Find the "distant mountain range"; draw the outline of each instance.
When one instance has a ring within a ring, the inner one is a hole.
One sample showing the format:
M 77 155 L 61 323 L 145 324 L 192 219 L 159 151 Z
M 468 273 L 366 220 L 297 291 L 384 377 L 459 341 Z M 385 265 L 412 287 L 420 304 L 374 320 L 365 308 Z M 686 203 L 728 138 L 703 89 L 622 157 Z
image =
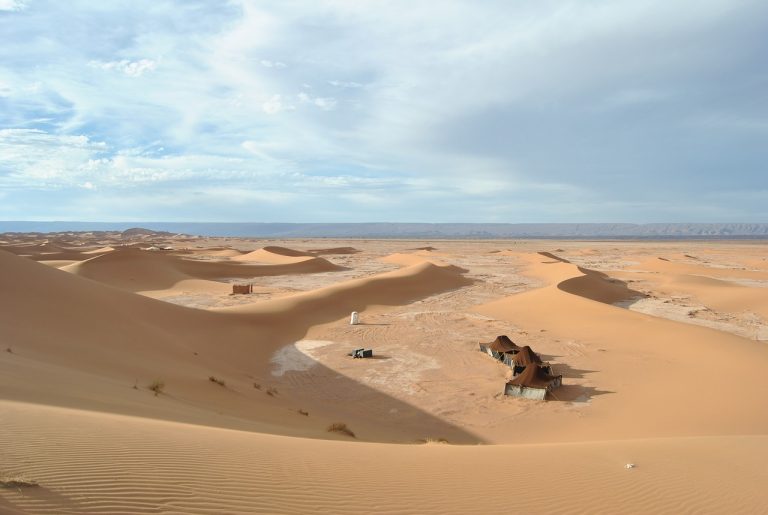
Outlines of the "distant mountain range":
M 263 238 L 388 238 L 419 239 L 486 239 L 541 238 L 583 239 L 594 238 L 661 238 L 665 239 L 684 238 L 713 239 L 742 238 L 768 238 L 768 223 L 664 223 L 642 224 L 612 223 L 526 223 L 522 224 L 504 223 L 196 223 L 174 222 L 68 222 L 0 221 L 0 232 L 44 233 L 61 232 L 122 231 L 139 227 L 154 231 L 206 236 L 250 237 Z

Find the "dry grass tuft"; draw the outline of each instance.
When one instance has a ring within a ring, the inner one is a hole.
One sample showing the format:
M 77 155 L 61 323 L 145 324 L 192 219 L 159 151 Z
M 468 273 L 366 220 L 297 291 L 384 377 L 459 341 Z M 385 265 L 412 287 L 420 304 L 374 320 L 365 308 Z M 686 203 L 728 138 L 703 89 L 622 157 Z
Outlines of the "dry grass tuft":
M 345 423 L 341 423 L 337 422 L 330 425 L 327 429 L 328 432 L 334 432 L 344 434 L 353 438 L 357 438 L 355 434 Z
M 0 487 L 5 488 L 19 488 L 38 487 L 39 483 L 33 480 L 18 476 L 2 476 L 0 479 Z
M 278 390 L 277 389 L 273 387 L 269 387 L 266 391 L 267 395 L 273 396 L 273 397 L 277 395 L 278 394 Z
M 154 392 L 154 395 L 157 396 L 161 393 L 162 393 L 165 387 L 165 383 L 161 380 L 154 380 L 148 387 L 149 390 Z
M 304 416 L 309 416 L 309 413 L 307 411 L 300 409 L 299 408 L 298 413 Z
M 227 386 L 226 385 L 225 381 L 217 378 L 214 376 L 209 376 L 209 381 L 217 384 L 223 387 Z
M 261 384 L 257 383 L 254 382 L 253 385 L 254 388 L 258 390 L 261 390 Z
M 426 437 L 428 438 L 418 440 L 419 443 L 428 444 L 426 445 L 437 444 L 447 444 L 450 442 L 446 439 L 441 437 L 442 438 L 438 438 Z

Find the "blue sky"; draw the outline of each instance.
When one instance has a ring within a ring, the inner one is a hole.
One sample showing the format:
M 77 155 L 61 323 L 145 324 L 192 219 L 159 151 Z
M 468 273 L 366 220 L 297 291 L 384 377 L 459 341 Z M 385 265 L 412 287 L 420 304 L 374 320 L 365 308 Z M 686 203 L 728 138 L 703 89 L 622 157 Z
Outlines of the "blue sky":
M 240 1 L 148 0 L 116 1 L 0 0 L 0 220 L 341 222 L 346 221 L 439 222 L 768 222 L 768 3 L 757 0 L 632 0 L 402 1 L 394 0 Z

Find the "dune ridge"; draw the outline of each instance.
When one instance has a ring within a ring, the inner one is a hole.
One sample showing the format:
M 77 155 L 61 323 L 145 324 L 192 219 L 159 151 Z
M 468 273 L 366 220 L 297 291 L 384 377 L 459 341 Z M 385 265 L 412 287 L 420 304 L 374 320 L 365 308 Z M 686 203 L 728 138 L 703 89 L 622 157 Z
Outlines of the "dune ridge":
M 232 278 L 242 279 L 268 276 L 336 271 L 344 269 L 322 258 L 308 258 L 295 261 L 288 258 L 273 264 L 260 265 L 223 261 L 206 261 L 187 259 L 164 253 L 133 249 L 127 249 L 101 255 L 62 267 L 62 270 L 90 279 L 134 292 L 167 289 L 184 280 L 206 280 L 211 281 Z

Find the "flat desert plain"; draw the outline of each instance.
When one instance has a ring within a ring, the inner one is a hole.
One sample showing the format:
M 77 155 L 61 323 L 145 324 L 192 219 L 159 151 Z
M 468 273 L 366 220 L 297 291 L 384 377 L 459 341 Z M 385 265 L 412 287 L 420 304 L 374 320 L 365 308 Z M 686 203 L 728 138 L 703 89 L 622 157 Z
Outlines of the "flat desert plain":
M 263 240 L 199 238 L 145 234 L 129 238 L 115 235 L 2 235 L 0 241 L 0 512 L 65 514 L 172 513 L 767 513 L 768 499 L 768 241 L 541 241 Z M 564 379 L 545 402 L 502 395 L 513 370 L 478 349 L 501 334 L 532 348 Z M 353 359 L 346 354 L 357 347 L 374 349 L 372 359 Z M 253 284 L 252 294 L 232 295 L 232 284 Z M 360 313 L 360 325 L 348 324 L 352 310 Z

